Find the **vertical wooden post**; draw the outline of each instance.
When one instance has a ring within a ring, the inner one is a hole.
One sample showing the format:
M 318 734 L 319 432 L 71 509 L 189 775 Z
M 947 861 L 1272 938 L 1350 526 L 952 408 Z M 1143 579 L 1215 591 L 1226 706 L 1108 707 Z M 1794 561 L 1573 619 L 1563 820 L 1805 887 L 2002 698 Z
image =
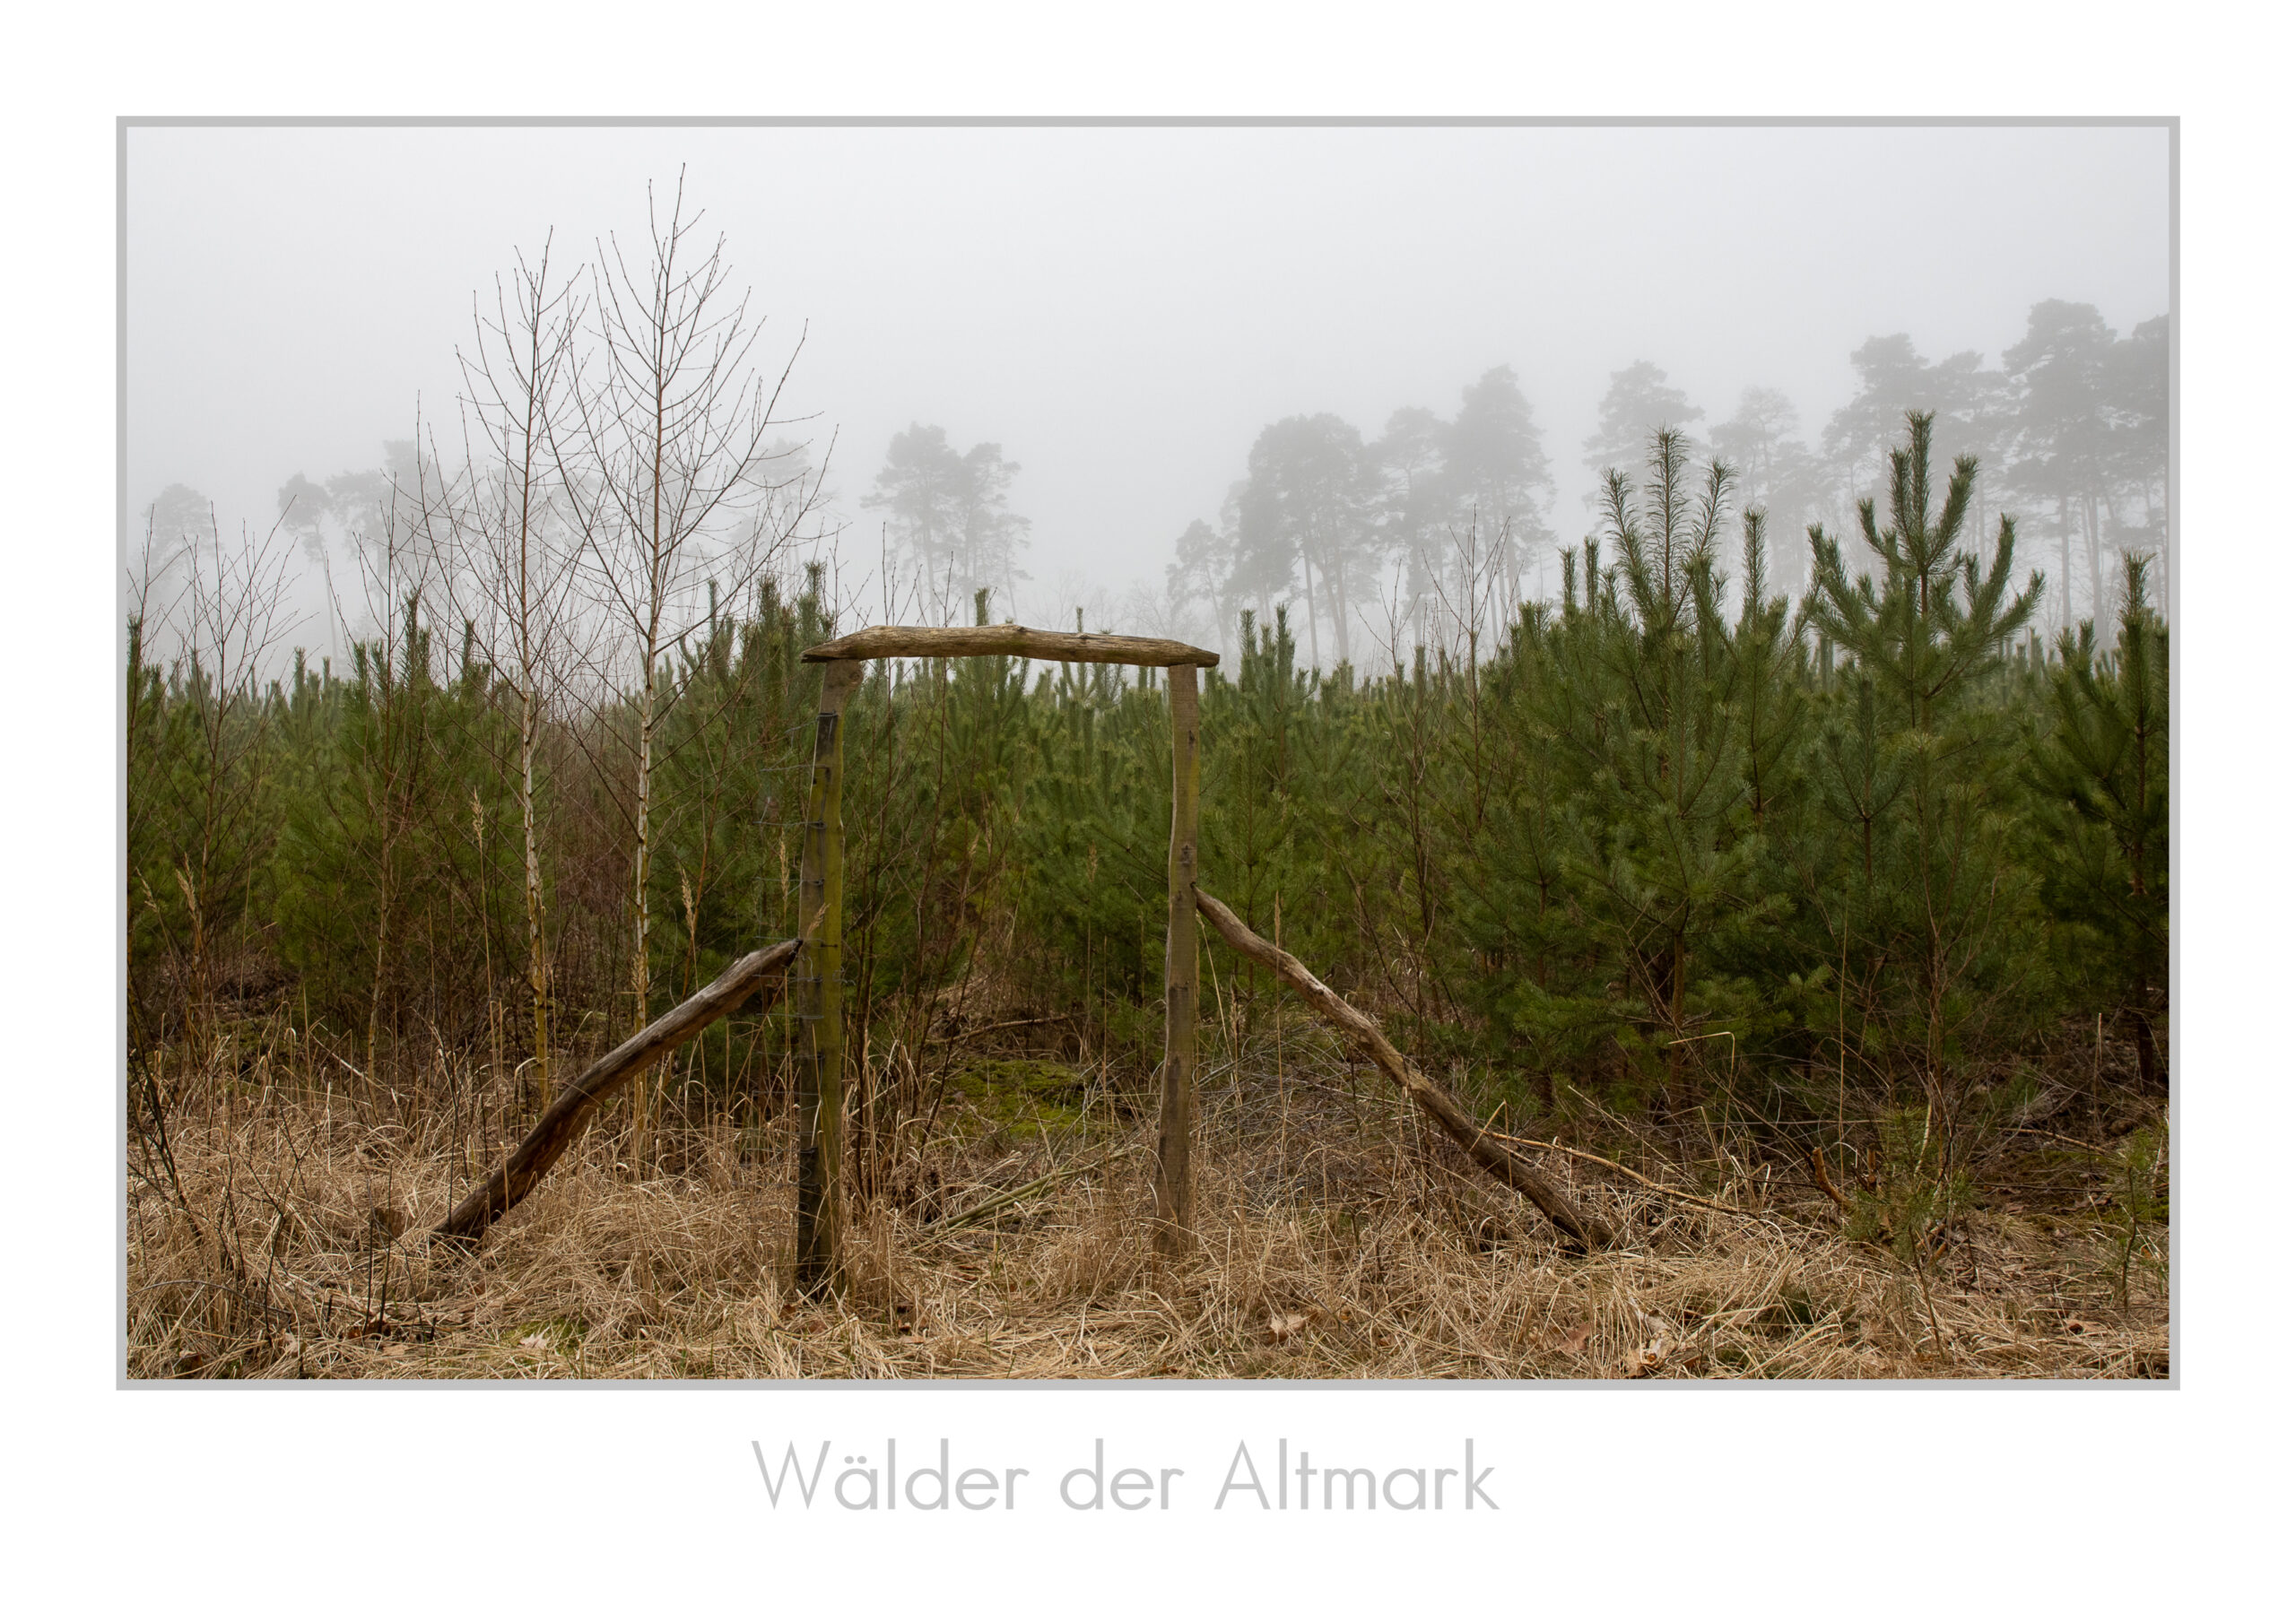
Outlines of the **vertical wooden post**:
M 1197 875 L 1199 763 L 1197 679 L 1194 665 L 1169 666 L 1173 749 L 1173 810 L 1168 871 L 1169 901 L 1165 974 L 1167 1015 L 1155 1184 L 1157 1249 L 1162 1255 L 1178 1256 L 1187 1245 L 1195 1226 L 1190 1152 L 1195 1111 L 1194 1081 L 1198 973 L 1195 886 Z
M 797 1060 L 798 1148 L 797 1151 L 796 1283 L 808 1292 L 823 1285 L 839 1293 L 845 1286 L 841 1260 L 844 1160 L 843 1019 L 840 986 L 842 930 L 842 713 L 863 673 L 859 661 L 841 660 L 825 664 L 801 858 L 800 914 L 813 922 L 791 975 L 796 1006 L 806 1034 Z

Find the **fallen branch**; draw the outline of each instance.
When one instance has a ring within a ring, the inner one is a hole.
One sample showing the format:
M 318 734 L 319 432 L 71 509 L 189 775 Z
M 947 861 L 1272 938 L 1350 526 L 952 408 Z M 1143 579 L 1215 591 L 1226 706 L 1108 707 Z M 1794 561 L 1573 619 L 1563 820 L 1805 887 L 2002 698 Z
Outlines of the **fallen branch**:
M 559 1094 L 522 1141 L 500 1167 L 472 1189 L 432 1233 L 439 1238 L 473 1239 L 524 1198 L 572 1143 L 596 1107 L 628 1080 L 732 1010 L 766 979 L 785 970 L 798 951 L 799 941 L 786 941 L 739 958 L 712 983 L 594 1063 Z
M 1231 947 L 1267 968 L 1297 990 L 1322 1016 L 1362 1048 L 1396 1084 L 1486 1172 L 1522 1194 L 1575 1240 L 1590 1249 L 1609 1245 L 1613 1237 L 1600 1220 L 1581 1213 L 1559 1190 L 1468 1115 L 1449 1090 L 1424 1076 L 1393 1046 L 1372 1019 L 1341 999 L 1292 955 L 1252 932 L 1225 905 L 1197 888 L 1196 906 Z

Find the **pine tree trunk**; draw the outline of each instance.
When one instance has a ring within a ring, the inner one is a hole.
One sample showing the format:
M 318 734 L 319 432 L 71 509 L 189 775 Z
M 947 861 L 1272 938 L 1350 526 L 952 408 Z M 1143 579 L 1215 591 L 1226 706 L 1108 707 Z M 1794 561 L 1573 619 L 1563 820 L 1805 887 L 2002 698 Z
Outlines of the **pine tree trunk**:
M 2071 595 L 2070 541 L 2070 519 L 2066 499 L 2060 496 L 2057 505 L 2060 541 L 2060 570 L 2063 618 L 2060 629 L 2070 629 L 2074 622 Z
M 1310 640 L 1311 668 L 1320 668 L 1319 644 L 1318 640 L 1314 569 L 1311 555 L 1304 545 L 1301 551 L 1302 565 L 1307 590 L 1306 597 Z
M 2106 615 L 2106 601 L 2101 580 L 2100 540 L 2097 498 L 2092 494 L 2083 498 L 2083 511 L 2089 573 L 2092 587 L 2092 613 L 2101 633 Z
M 2152 1022 L 2144 1009 L 2131 1008 L 2125 1011 L 2125 1023 L 2136 1053 L 2140 1080 L 2148 1092 L 2157 1091 L 2161 1085 L 2161 1062 Z

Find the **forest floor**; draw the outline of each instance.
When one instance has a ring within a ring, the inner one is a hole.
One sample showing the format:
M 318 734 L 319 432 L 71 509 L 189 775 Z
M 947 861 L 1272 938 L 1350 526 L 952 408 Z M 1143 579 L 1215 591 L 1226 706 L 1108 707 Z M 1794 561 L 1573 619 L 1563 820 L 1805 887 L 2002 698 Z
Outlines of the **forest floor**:
M 2112 1193 L 2113 1152 L 2159 1101 L 2071 1116 L 2003 1139 L 1972 1167 L 1974 1201 L 1934 1246 L 1904 1261 L 1884 1243 L 1856 1241 L 1805 1165 L 1665 1147 L 1623 1124 L 1578 1140 L 1707 1204 L 1657 1192 L 1587 1160 L 1540 1153 L 1546 1172 L 1621 1234 L 1616 1247 L 1583 1254 L 1409 1115 L 1375 1072 L 1295 1027 L 1280 1062 L 1262 1041 L 1238 1064 L 1207 1063 L 1197 1154 L 1199 1245 L 1177 1267 L 1151 1262 L 1146 1166 L 1152 1126 L 1084 1070 L 1031 1056 L 971 1062 L 925 1141 L 910 1144 L 879 1200 L 852 1217 L 845 1296 L 812 1299 L 793 1289 L 789 1112 L 745 1134 L 726 1116 L 658 1134 L 650 1173 L 632 1175 L 623 1115 L 613 1108 L 476 1250 L 430 1241 L 426 1231 L 518 1135 L 509 1087 L 377 1088 L 273 1071 L 177 1085 L 165 1156 L 140 1135 L 129 1144 L 126 1309 L 128 1378 L 660 1379 L 2165 1378 L 2170 1372 L 2165 1227 L 2131 1221 Z M 969 1222 L 973 1207 L 1021 1195 Z

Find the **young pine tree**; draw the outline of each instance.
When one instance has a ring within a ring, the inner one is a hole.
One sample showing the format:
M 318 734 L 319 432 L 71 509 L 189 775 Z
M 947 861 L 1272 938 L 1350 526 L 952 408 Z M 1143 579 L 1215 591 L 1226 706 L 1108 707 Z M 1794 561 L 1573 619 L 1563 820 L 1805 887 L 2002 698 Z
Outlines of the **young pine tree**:
M 2044 868 L 2043 896 L 2057 918 L 2092 936 L 2098 949 L 2079 956 L 2103 967 L 2101 993 L 2112 999 L 2136 1049 L 2141 1076 L 2149 1089 L 2161 1080 L 2154 1019 L 2167 1005 L 2169 955 L 2169 630 L 2146 601 L 2147 559 L 2126 558 L 2118 640 L 2110 654 L 2099 649 L 2092 620 L 2060 636 L 2057 662 L 2048 670 L 2048 716 L 2031 738 L 2030 780 L 2043 799 L 2039 831 L 2056 858 Z
M 1550 716 L 1557 741 L 1578 755 L 1586 777 L 1576 811 L 1581 839 L 1571 866 L 1592 927 L 1612 961 L 1616 982 L 1642 1000 L 1641 1041 L 1662 1057 L 1665 1099 L 1677 1114 L 1689 1109 L 1690 1045 L 1744 1011 L 1717 971 L 1778 903 L 1759 889 L 1746 739 L 1731 688 L 1745 673 L 1721 599 L 1714 552 L 1730 485 L 1728 469 L 1716 462 L 1698 486 L 1689 481 L 1683 438 L 1665 429 L 1651 438 L 1648 475 L 1638 503 L 1614 470 L 1606 481 L 1612 539 L 1618 559 L 1583 613 L 1568 617 Z
M 1931 415 L 1909 412 L 1906 445 L 1891 450 L 1890 523 L 1884 527 L 1871 499 L 1859 504 L 1861 532 L 1883 572 L 1849 578 L 1839 542 L 1813 525 L 1813 587 L 1804 607 L 1811 624 L 1851 662 L 1820 748 L 1820 796 L 1835 846 L 1832 861 L 1813 864 L 1813 875 L 1842 872 L 1848 882 L 1813 897 L 1890 1053 L 1867 1055 L 1892 1082 L 1910 1071 L 1952 1130 L 1961 1058 L 1981 1032 L 2031 1007 L 2023 906 L 2031 886 L 2007 856 L 2015 798 L 2009 771 L 2015 753 L 2010 721 L 1980 699 L 2011 639 L 2032 617 L 2043 587 L 2038 573 L 2014 592 L 2014 523 L 2003 515 L 1988 561 L 1961 546 L 1979 466 L 1972 456 L 1957 460 L 1938 507 L 1931 475 Z

